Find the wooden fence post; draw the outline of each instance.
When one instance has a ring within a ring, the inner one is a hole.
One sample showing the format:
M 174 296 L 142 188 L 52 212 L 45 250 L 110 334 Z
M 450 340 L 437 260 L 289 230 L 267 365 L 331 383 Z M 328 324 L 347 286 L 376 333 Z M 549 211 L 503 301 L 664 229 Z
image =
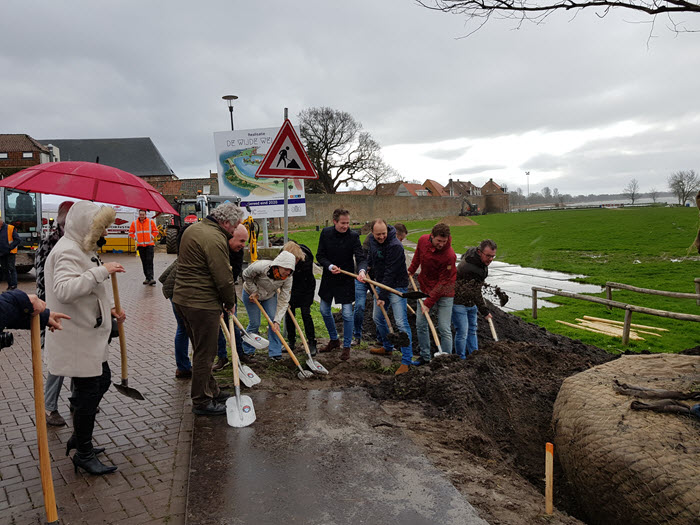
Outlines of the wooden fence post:
M 623 346 L 626 346 L 629 342 L 631 326 L 632 310 L 628 307 L 625 311 L 625 315 L 624 322 L 622 342 Z
M 695 290 L 696 294 L 700 295 L 700 278 L 695 278 Z M 700 306 L 700 300 L 699 298 L 696 302 L 696 304 Z
M 551 515 L 553 514 L 553 444 L 547 441 L 546 446 L 545 471 L 545 506 L 546 514 Z
M 532 290 L 532 311 L 533 319 L 537 319 L 537 291 L 534 287 Z
M 612 287 L 607 284 L 606 285 L 606 297 L 608 300 L 612 300 Z M 607 306 L 608 310 L 612 311 L 613 307 L 610 305 Z

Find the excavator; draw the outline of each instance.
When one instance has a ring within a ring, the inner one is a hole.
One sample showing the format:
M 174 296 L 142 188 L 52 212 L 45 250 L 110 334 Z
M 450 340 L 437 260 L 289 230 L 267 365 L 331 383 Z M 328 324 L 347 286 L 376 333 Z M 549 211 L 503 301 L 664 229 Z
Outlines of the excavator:
M 472 204 L 466 197 L 462 200 L 461 209 L 459 216 L 470 216 L 481 215 L 482 213 L 476 204 Z

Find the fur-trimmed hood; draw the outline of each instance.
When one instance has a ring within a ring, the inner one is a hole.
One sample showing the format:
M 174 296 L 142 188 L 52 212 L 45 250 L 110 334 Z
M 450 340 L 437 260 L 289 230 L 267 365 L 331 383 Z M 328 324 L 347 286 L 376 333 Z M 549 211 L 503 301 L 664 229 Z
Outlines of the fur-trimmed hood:
M 102 235 L 103 231 L 113 223 L 116 217 L 116 212 L 112 207 L 106 206 L 101 206 L 89 201 L 78 201 L 69 210 L 66 218 L 65 231 L 65 236 L 70 239 L 79 244 L 82 250 L 86 253 L 94 252 L 98 249 L 96 243 Z

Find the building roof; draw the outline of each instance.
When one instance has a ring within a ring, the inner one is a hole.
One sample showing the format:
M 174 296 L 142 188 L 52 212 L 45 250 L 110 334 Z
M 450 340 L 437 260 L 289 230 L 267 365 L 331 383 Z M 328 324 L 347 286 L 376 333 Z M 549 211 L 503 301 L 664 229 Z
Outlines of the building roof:
M 49 151 L 45 146 L 28 135 L 24 134 L 0 134 L 0 151 L 4 152 L 29 151 L 40 151 L 48 155 Z
M 423 183 L 423 187 L 429 191 L 431 196 L 449 196 L 442 185 L 436 181 L 429 179 L 425 179 L 427 180 Z
M 494 182 L 492 178 L 489 181 L 482 186 L 482 190 L 488 187 L 490 189 L 493 191 L 499 190 L 497 191 L 503 192 L 503 190 L 501 186 Z
M 377 195 L 388 196 L 395 196 L 399 190 L 402 183 L 399 180 L 398 182 L 386 183 L 382 183 L 377 185 L 376 192 Z
M 174 175 L 172 170 L 149 137 L 139 137 L 137 138 L 84 139 L 43 139 L 39 141 L 45 145 L 51 144 L 59 148 L 60 161 L 82 161 L 95 162 L 99 158 L 99 163 L 121 169 L 137 176 Z
M 402 183 L 403 187 L 413 196 L 419 196 L 418 192 L 425 189 L 422 184 L 410 183 Z
M 480 189 L 469 181 L 464 182 L 457 180 L 450 179 L 448 183 L 445 187 L 447 195 L 450 195 L 450 188 L 452 188 L 452 191 L 455 196 L 462 196 L 473 195 L 475 190 Z

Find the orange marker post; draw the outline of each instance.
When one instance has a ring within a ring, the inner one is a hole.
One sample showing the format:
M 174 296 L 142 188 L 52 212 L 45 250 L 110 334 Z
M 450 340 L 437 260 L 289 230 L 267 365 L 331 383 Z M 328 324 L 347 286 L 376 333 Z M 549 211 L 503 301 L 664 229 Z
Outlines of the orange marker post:
M 545 498 L 546 514 L 550 515 L 553 514 L 553 449 L 554 447 L 552 443 L 546 442 L 545 467 Z

